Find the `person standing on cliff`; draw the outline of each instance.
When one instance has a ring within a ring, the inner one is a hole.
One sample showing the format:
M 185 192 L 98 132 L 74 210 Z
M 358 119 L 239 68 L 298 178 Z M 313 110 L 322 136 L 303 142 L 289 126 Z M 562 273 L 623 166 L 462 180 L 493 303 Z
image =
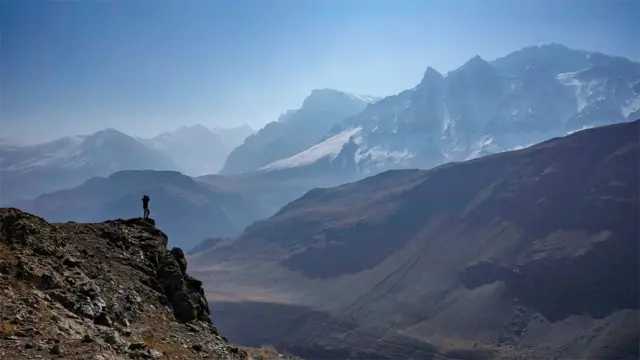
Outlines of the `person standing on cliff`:
M 144 215 L 144 219 L 149 218 L 150 212 L 148 206 L 150 199 L 147 195 L 144 195 L 142 199 Z

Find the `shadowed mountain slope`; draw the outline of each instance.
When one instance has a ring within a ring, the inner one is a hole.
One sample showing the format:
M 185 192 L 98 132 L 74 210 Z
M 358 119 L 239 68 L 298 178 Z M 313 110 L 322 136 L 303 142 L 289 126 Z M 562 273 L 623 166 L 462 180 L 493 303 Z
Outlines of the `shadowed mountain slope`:
M 190 248 L 206 238 L 213 236 L 228 236 L 240 233 L 247 224 L 255 219 L 251 209 L 242 195 L 232 191 L 226 191 L 209 184 L 198 182 L 177 172 L 165 171 L 121 171 L 104 178 L 93 178 L 76 188 L 43 195 L 33 200 L 16 203 L 15 207 L 41 216 L 50 221 L 64 221 L 93 222 L 122 217 L 136 217 L 142 214 L 141 198 L 145 194 L 151 197 L 150 207 L 151 214 L 170 237 L 174 245 Z
M 265 221 L 252 224 L 239 238 L 215 242 L 210 250 L 189 257 L 200 279 L 225 284 L 211 291 L 210 298 L 285 304 L 307 308 L 309 312 L 282 326 L 287 329 L 262 333 L 278 346 L 309 350 L 305 357 L 326 357 L 328 350 L 370 349 L 383 358 L 433 358 L 441 355 L 456 358 L 637 358 L 639 287 L 640 124 L 640 120 L 585 130 L 520 150 L 497 154 L 469 161 L 444 165 L 427 171 L 415 170 L 392 171 L 334 188 L 312 190 Z M 240 341 L 246 333 L 225 322 L 226 331 Z M 256 337 L 257 323 L 250 336 Z

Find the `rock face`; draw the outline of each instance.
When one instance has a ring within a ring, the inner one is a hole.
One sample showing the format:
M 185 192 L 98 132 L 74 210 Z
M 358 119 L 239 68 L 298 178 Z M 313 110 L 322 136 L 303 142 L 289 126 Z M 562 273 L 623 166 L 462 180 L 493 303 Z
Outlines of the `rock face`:
M 0 209 L 0 345 L 0 359 L 33 359 L 51 354 L 69 359 L 154 359 L 158 358 L 187 359 L 213 358 L 218 359 L 246 359 L 246 354 L 226 342 L 211 323 L 208 305 L 201 282 L 186 274 L 186 260 L 181 249 L 166 250 L 167 236 L 155 227 L 152 220 L 136 219 L 108 221 L 103 223 L 87 224 L 70 223 L 51 224 L 38 217 L 10 208 Z

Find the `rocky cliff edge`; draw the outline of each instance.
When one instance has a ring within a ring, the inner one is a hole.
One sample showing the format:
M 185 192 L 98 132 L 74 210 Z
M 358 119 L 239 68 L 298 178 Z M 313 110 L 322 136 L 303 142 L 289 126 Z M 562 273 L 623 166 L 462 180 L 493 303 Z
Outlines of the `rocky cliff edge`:
M 49 358 L 111 360 L 123 359 L 247 359 L 246 353 L 227 343 L 211 323 L 209 310 L 201 282 L 186 274 L 187 263 L 181 248 L 167 250 L 167 236 L 155 227 L 153 220 L 135 219 L 109 221 L 91 224 L 69 223 L 51 224 L 40 218 L 14 209 L 0 209 L 0 359 L 26 359 Z

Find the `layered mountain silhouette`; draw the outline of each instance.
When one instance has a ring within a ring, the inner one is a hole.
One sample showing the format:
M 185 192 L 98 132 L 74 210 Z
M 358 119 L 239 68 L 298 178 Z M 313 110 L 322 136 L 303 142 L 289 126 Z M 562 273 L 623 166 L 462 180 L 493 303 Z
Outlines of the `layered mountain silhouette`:
M 314 174 L 293 168 L 291 172 L 282 171 L 274 172 L 255 172 L 233 175 L 208 175 L 194 178 L 196 181 L 232 192 L 241 194 L 248 203 L 254 216 L 253 221 L 269 218 L 284 206 L 300 197 L 312 188 L 339 185 L 345 182 L 346 177 L 332 174 Z
M 524 48 L 491 62 L 476 56 L 453 71 L 443 74 L 430 67 L 426 70 L 422 79 L 415 87 L 377 101 L 358 114 L 343 120 L 324 136 L 322 141 L 284 159 L 278 159 L 262 167 L 263 171 L 291 171 L 296 168 L 309 173 L 359 174 L 363 176 L 372 175 L 389 169 L 412 168 L 429 168 L 450 161 L 459 161 L 526 146 L 584 128 L 638 119 L 640 104 L 640 63 L 599 53 L 575 50 L 556 44 Z
M 117 171 L 135 169 L 164 170 L 178 170 L 179 166 L 161 153 L 146 146 L 135 139 L 114 129 L 108 129 L 84 136 L 67 137 L 41 144 L 24 146 L 0 145 L 0 170 L 1 174 L 0 203 L 7 204 L 23 198 L 32 198 L 42 194 L 77 186 L 89 179 L 98 176 L 107 176 Z
M 7 140 L 0 140 L 0 204 L 8 204 L 21 199 L 32 199 L 40 195 L 78 186 L 93 177 L 104 177 L 122 170 L 166 170 L 179 171 L 191 176 L 199 176 L 218 172 L 230 152 L 244 140 L 253 130 L 247 126 L 225 129 L 210 129 L 201 125 L 183 127 L 172 132 L 166 132 L 150 139 L 135 138 L 113 129 L 107 129 L 90 135 L 67 137 L 36 145 L 20 145 Z
M 475 358 L 638 358 L 639 325 L 640 177 L 640 120 L 584 130 L 523 149 L 440 166 L 430 170 L 393 170 L 339 187 L 312 190 L 267 220 L 254 223 L 237 238 L 210 242 L 211 248 L 189 258 L 192 272 L 212 284 L 209 296 L 222 310 L 214 315 L 231 339 L 246 341 L 268 341 L 282 348 L 295 348 L 299 354 L 312 358 L 374 356 L 388 359 Z M 236 327 L 241 315 L 252 319 L 252 332 Z
M 11 205 L 20 209 L 37 215 L 54 222 L 74 221 L 79 222 L 98 222 L 114 218 L 137 217 L 142 216 L 142 206 L 141 199 L 144 193 L 151 198 L 150 205 L 151 215 L 171 238 L 172 245 L 190 248 L 207 238 L 213 236 L 228 236 L 237 234 L 256 217 L 248 203 L 241 194 L 221 189 L 209 184 L 199 182 L 177 172 L 139 170 L 141 171 L 121 171 L 104 178 L 92 178 L 79 187 L 40 196 L 33 200 L 20 201 Z
M 192 126 L 184 126 L 172 132 L 166 132 L 150 139 L 140 139 L 143 143 L 161 152 L 168 158 L 178 164 L 183 173 L 190 176 L 199 176 L 219 173 L 226 159 L 233 149 L 242 144 L 245 138 L 253 133 L 252 129 L 246 125 L 235 128 L 223 129 L 210 129 L 202 125 L 194 125 Z

